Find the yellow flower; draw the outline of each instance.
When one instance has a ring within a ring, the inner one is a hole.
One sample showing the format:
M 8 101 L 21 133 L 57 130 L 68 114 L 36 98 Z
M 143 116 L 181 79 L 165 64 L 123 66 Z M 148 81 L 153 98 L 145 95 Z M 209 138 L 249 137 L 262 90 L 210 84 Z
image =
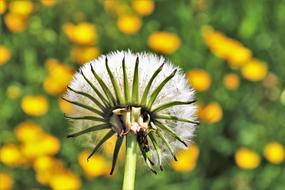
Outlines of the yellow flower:
M 33 167 L 36 173 L 36 178 L 38 182 L 44 185 L 48 185 L 53 175 L 58 174 L 64 172 L 64 166 L 62 162 L 52 157 L 48 156 L 39 156 L 33 163 Z
M 16 126 L 15 130 L 16 136 L 19 141 L 23 143 L 32 142 L 36 140 L 39 140 L 39 138 L 44 132 L 39 126 L 39 125 L 31 121 L 25 121 Z
M 271 142 L 264 147 L 263 152 L 265 158 L 270 162 L 274 164 L 280 164 L 284 161 L 285 157 L 285 153 L 283 145 L 277 142 Z
M 165 32 L 155 32 L 148 37 L 148 45 L 152 50 L 166 54 L 170 54 L 175 52 L 180 46 L 180 39 L 175 33 Z
M 255 59 L 253 59 L 249 61 L 243 66 L 242 65 L 241 72 L 244 78 L 251 81 L 259 81 L 265 78 L 268 72 L 268 70 L 267 66 L 264 62 L 260 62 L 262 61 Z
M 100 55 L 100 52 L 98 48 L 92 47 L 76 47 L 71 49 L 71 55 L 75 61 L 81 64 L 83 64 L 96 58 Z
M 67 36 L 71 42 L 81 45 L 93 45 L 96 43 L 97 39 L 97 32 L 96 28 L 93 24 L 86 22 L 82 22 L 77 25 L 75 25 L 71 23 L 66 23 L 63 28 L 64 32 Z
M 196 163 L 199 155 L 199 148 L 196 146 L 198 145 L 192 145 L 187 149 L 179 151 L 176 155 L 178 161 L 171 161 L 171 164 L 174 170 L 181 172 L 187 172 L 191 171 L 196 167 Z
M 48 109 L 49 109 L 49 105 L 48 101 L 44 96 L 40 95 L 33 96 L 31 95 L 27 95 L 22 99 L 21 106 L 24 112 L 29 115 L 34 116 L 41 116 L 47 113 Z
M 84 172 L 86 176 L 91 178 L 94 177 L 100 176 L 109 175 L 110 169 L 110 163 L 106 161 L 105 160 L 101 155 L 95 154 L 90 158 L 88 162 L 87 163 L 87 159 L 90 153 L 86 151 L 83 151 L 79 156 L 78 161 L 79 159 L 79 163 Z
M 3 190 L 11 190 L 13 186 L 14 181 L 12 177 L 7 173 L 1 172 L 0 170 L 0 189 Z M 0 0 L 0 4 L 1 2 L 1 0 Z
M 13 144 L 4 144 L 0 149 L 0 161 L 6 165 L 11 166 L 20 166 L 26 164 L 27 162 L 26 158 L 23 155 L 20 149 L 17 145 Z
M 223 82 L 226 88 L 230 90 L 234 90 L 238 88 L 240 84 L 240 81 L 239 76 L 233 73 L 229 73 L 231 74 L 226 74 L 223 79 Z
M 25 16 L 25 17 L 29 15 L 33 12 L 34 8 L 34 5 L 32 1 L 28 0 L 23 0 L 19 1 L 19 0 L 17 1 L 11 1 L 9 5 L 9 9 L 11 13 L 17 14 L 21 16 Z
M 37 140 L 25 143 L 22 146 L 22 151 L 24 155 L 28 158 L 32 160 L 40 156 L 49 155 L 54 155 L 59 152 L 60 148 L 60 141 L 55 137 L 51 135 L 47 134 L 44 133 L 44 134 L 39 135 Z
M 64 113 L 70 114 L 73 113 L 73 105 L 70 103 L 66 101 L 61 98 L 59 98 L 58 101 L 59 106 L 60 110 Z
M 136 33 L 140 30 L 142 23 L 141 19 L 137 16 L 129 14 L 127 15 L 123 15 L 119 16 L 119 17 L 117 21 L 117 26 L 120 31 L 126 34 L 132 34 Z
M 139 14 L 143 16 L 145 16 L 150 15 L 153 11 L 155 6 L 153 1 L 151 0 L 133 0 L 132 5 L 133 9 Z
M 212 27 L 208 26 L 204 26 L 202 29 L 202 34 L 205 42 L 209 48 L 216 56 L 221 58 L 227 60 L 232 67 L 239 67 L 243 65 L 245 61 L 247 61 L 252 58 L 252 54 L 250 50 L 242 45 L 240 42 L 234 39 L 230 38 L 219 32 L 214 30 Z
M 221 106 L 216 102 L 212 102 L 210 103 L 204 107 L 203 106 L 199 112 L 199 118 L 203 121 L 209 123 L 214 123 L 218 122 L 222 119 L 223 115 L 223 112 Z
M 17 14 L 11 13 L 9 13 L 5 15 L 4 21 L 8 29 L 12 32 L 22 32 L 26 27 L 26 19 L 23 17 Z
M 6 0 L 0 0 L 0 15 L 4 13 L 5 13 L 5 12 L 7 8 L 7 4 Z
M 42 5 L 47 7 L 51 7 L 55 5 L 57 2 L 57 0 L 41 0 Z
M 49 75 L 48 76 L 45 80 L 43 84 L 43 89 L 44 87 L 45 91 L 52 95 L 57 95 L 63 93 L 66 89 L 67 86 L 72 79 L 73 73 L 74 72 L 73 69 L 66 65 L 61 63 L 56 59 L 48 59 L 46 63 L 46 67 L 48 71 Z
M 0 65 L 6 64 L 9 60 L 11 56 L 10 50 L 6 47 L 2 45 L 0 45 Z
M 6 93 L 7 97 L 10 99 L 14 100 L 18 98 L 21 94 L 21 88 L 17 85 L 12 85 L 8 86 Z
M 81 185 L 81 183 L 80 179 L 77 175 L 70 171 L 67 171 L 65 172 L 53 175 L 50 180 L 50 186 L 52 189 L 53 190 L 64 190 L 62 189 L 71 190 L 76 190 L 80 189 Z
M 211 79 L 209 75 L 205 70 L 199 69 L 194 69 L 186 73 L 187 78 L 192 87 L 196 90 L 201 92 L 209 89 L 211 85 Z
M 241 147 L 243 148 L 238 149 L 235 154 L 235 161 L 238 166 L 243 169 L 253 169 L 259 166 L 260 162 L 260 158 L 259 155 L 255 152 L 247 148 Z

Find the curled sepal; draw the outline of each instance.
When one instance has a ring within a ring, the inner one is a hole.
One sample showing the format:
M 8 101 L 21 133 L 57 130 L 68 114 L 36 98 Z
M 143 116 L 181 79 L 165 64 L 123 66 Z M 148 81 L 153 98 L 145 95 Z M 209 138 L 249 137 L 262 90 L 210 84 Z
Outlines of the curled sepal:
M 122 61 L 123 76 L 124 86 L 124 91 L 125 103 L 130 103 L 131 96 L 130 95 L 130 89 L 129 85 L 128 78 L 126 70 L 125 57 L 124 57 Z
M 63 97 L 62 98 L 62 99 L 70 103 L 85 109 L 95 113 L 101 116 L 103 116 L 103 112 L 90 106 L 83 104 L 79 102 L 69 100 Z
M 96 153 L 99 148 L 100 148 L 103 143 L 104 143 L 116 133 L 112 130 L 110 130 L 98 143 L 94 148 L 91 154 L 88 156 L 87 161 L 92 157 L 94 153 Z
M 119 152 L 122 144 L 123 140 L 124 137 L 117 136 L 116 144 L 115 145 L 113 154 L 112 167 L 111 172 L 110 170 L 110 175 L 112 175 L 115 168 L 116 163 Z
M 106 56 L 105 61 L 105 65 L 109 76 L 113 86 L 116 97 L 119 102 L 120 103 L 124 104 L 124 100 L 123 100 L 119 86 L 116 79 L 115 78 L 112 72 L 109 67 L 108 63 L 108 59 Z
M 91 71 L 101 87 L 107 97 L 108 97 L 109 101 L 113 106 L 117 104 L 116 103 L 115 99 L 112 94 L 111 92 L 105 83 L 101 78 L 95 71 L 92 65 L 93 64 L 90 64 L 91 68 Z
M 67 136 L 68 138 L 72 137 L 76 137 L 89 132 L 92 132 L 101 130 L 110 128 L 112 127 L 108 124 L 101 124 L 93 126 L 81 131 L 71 134 Z
M 176 68 L 170 75 L 163 80 L 160 84 L 153 92 L 147 102 L 147 107 L 150 108 L 151 108 L 152 105 L 156 99 L 158 95 L 161 91 L 162 89 L 168 81 L 174 77 L 176 72 L 177 72 Z
M 71 91 L 75 93 L 86 97 L 96 104 L 101 110 L 105 109 L 105 108 L 99 101 L 89 94 L 81 91 L 76 90 L 68 86 L 67 88 Z
M 143 95 L 141 101 L 141 105 L 145 105 L 149 91 L 153 82 L 156 77 L 160 72 L 162 69 L 164 65 L 164 62 L 154 73 L 150 79 L 143 93 Z
M 184 122 L 190 123 L 198 125 L 201 123 L 197 121 L 192 121 L 184 118 L 180 118 L 175 116 L 162 114 L 158 114 L 157 116 L 156 114 L 156 119 L 159 119 L 172 120 Z
M 187 147 L 188 147 L 187 143 L 180 138 L 179 135 L 177 135 L 175 131 L 174 131 L 169 127 L 163 124 L 162 123 L 157 121 L 155 124 L 156 125 L 161 129 L 167 132 L 172 136 L 183 144 Z M 154 125 L 153 123 L 150 124 Z
M 169 151 L 173 157 L 176 162 L 177 160 L 177 159 L 174 152 L 169 143 L 163 134 L 162 134 L 160 129 L 157 129 L 156 132 L 157 134 L 165 144 L 167 147 Z
M 102 94 L 94 85 L 85 75 L 81 69 L 80 72 L 81 74 L 85 80 L 94 91 L 104 104 L 107 108 L 109 106 L 109 102 L 108 101 Z
M 155 164 L 151 161 L 150 156 L 150 151 L 148 151 L 146 152 L 141 145 L 139 146 L 145 162 L 146 162 L 146 164 L 149 168 L 154 174 L 158 174 L 157 173 L 153 167 L 151 166 Z
M 105 122 L 105 119 L 103 118 L 98 117 L 94 116 L 85 116 L 75 117 L 64 115 L 65 118 L 76 120 L 85 120 L 98 121 Z
M 153 135 L 151 131 L 149 134 L 149 136 L 156 151 L 158 158 L 160 169 L 162 172 L 163 170 L 161 155 L 161 151 L 157 142 L 157 140 L 154 134 Z
M 180 105 L 186 105 L 191 104 L 197 101 L 195 100 L 191 101 L 185 101 L 187 102 L 180 101 L 176 101 L 168 102 L 164 104 L 160 105 L 156 108 L 151 111 L 153 112 L 158 112 L 165 109 L 175 106 Z
M 138 99 L 139 93 L 138 95 L 139 91 L 139 75 L 138 71 L 139 61 L 139 57 L 137 57 L 136 60 L 134 71 L 133 81 L 132 92 L 132 102 L 136 104 L 137 104 L 139 100 Z

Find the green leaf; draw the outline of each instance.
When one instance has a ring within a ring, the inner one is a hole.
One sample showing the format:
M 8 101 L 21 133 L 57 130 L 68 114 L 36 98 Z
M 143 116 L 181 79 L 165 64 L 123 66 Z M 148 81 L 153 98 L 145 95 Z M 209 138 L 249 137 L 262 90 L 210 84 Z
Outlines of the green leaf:
M 180 135 L 177 135 L 175 131 L 174 131 L 169 127 L 165 125 L 160 122 L 157 121 L 155 124 L 156 125 L 163 130 L 167 132 L 172 136 L 183 144 L 187 147 L 189 146 L 178 136 Z
M 151 132 L 148 134 L 152 142 L 157 154 L 159 162 L 161 172 L 162 171 L 163 171 L 161 156 L 161 151 L 158 145 L 156 138 L 152 132 Z
M 95 92 L 97 95 L 102 101 L 107 108 L 109 106 L 109 102 L 108 101 L 102 94 L 94 85 L 85 75 L 81 69 L 81 72 L 80 70 L 81 74 L 85 80 L 91 87 Z
M 108 97 L 109 101 L 113 106 L 117 104 L 117 103 L 111 92 L 105 83 L 101 78 L 95 71 L 92 65 L 93 64 L 90 64 L 91 68 L 91 71 L 101 87 L 107 97 Z
M 176 101 L 170 102 L 160 105 L 156 108 L 151 111 L 154 112 L 158 112 L 162 110 L 166 109 L 173 106 L 180 105 L 184 105 L 191 104 L 197 101 L 195 100 L 186 102 L 180 101 Z
M 90 106 L 84 104 L 74 101 L 69 100 L 63 97 L 62 98 L 62 99 L 70 103 L 83 108 L 90 111 L 95 113 L 101 116 L 105 115 L 103 113 L 103 112 Z
M 105 129 L 112 127 L 108 124 L 101 124 L 93 126 L 81 131 L 71 134 L 67 136 L 68 138 L 72 137 L 76 137 L 86 133 Z
M 164 86 L 168 81 L 174 77 L 177 70 L 176 69 L 167 77 L 166 77 L 154 91 L 151 95 L 147 102 L 147 107 L 150 108 L 151 108 L 152 105 L 156 99 L 158 95 Z
M 153 166 L 153 163 L 150 158 L 150 154 L 149 153 L 151 152 L 145 152 L 142 147 L 143 146 L 139 145 L 141 153 L 142 153 L 144 160 L 151 171 L 155 174 L 157 174 L 157 172 L 153 169 L 152 164 Z
M 67 88 L 71 91 L 77 94 L 79 94 L 88 98 L 102 110 L 106 109 L 105 108 L 99 101 L 89 94 L 84 92 L 75 90 L 68 86 Z
M 201 123 L 197 121 L 192 121 L 184 118 L 180 118 L 175 116 L 163 114 L 158 114 L 154 117 L 157 119 L 173 120 L 178 121 L 190 123 L 198 125 Z
M 117 138 L 113 154 L 112 167 L 110 174 L 111 175 L 112 175 L 115 168 L 116 163 L 119 152 L 120 149 L 123 141 L 124 137 L 121 137 L 117 136 Z
M 163 63 L 154 73 L 150 79 L 144 91 L 141 101 L 141 105 L 145 105 L 149 91 L 154 80 L 158 74 L 159 74 L 163 67 L 165 63 Z
M 114 77 L 114 75 L 113 75 L 111 70 L 110 69 L 108 63 L 108 59 L 106 55 L 105 61 L 105 65 L 111 81 L 113 86 L 116 97 L 119 102 L 120 103 L 124 104 L 124 101 L 122 97 L 120 89 L 116 80 Z
M 96 153 L 99 148 L 100 148 L 103 143 L 104 143 L 116 133 L 111 129 L 98 143 L 94 148 L 91 154 L 88 156 L 87 161 L 92 157 L 94 153 Z
M 137 57 L 136 60 L 134 71 L 133 81 L 132 92 L 132 103 L 137 104 L 138 104 L 139 100 L 138 101 L 139 96 L 138 98 L 139 86 L 139 75 L 138 71 L 139 61 L 139 57 Z

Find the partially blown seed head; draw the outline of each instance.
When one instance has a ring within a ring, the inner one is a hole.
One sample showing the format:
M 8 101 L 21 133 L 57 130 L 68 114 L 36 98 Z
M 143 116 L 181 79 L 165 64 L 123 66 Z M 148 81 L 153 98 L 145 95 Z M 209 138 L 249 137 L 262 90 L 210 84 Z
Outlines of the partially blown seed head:
M 74 105 L 74 113 L 65 116 L 73 121 L 74 127 L 73 128 L 74 132 L 67 137 L 74 137 L 81 136 L 86 138 L 87 142 L 98 141 L 89 158 L 97 151 L 104 142 L 114 135 L 118 136 L 114 150 L 113 165 L 111 173 L 113 172 L 118 154 L 123 140 L 126 135 L 136 135 L 138 144 L 141 150 L 142 156 L 152 171 L 158 166 L 162 169 L 163 160 L 176 159 L 175 152 L 178 148 L 183 148 L 191 143 L 195 128 L 200 123 L 196 121 L 196 109 L 193 89 L 189 85 L 181 69 L 172 65 L 169 61 L 162 57 L 146 53 L 133 53 L 129 51 L 117 51 L 98 58 L 82 66 L 75 75 L 66 93 L 63 98 Z M 98 135 L 103 130 L 107 130 L 106 135 L 98 139 Z

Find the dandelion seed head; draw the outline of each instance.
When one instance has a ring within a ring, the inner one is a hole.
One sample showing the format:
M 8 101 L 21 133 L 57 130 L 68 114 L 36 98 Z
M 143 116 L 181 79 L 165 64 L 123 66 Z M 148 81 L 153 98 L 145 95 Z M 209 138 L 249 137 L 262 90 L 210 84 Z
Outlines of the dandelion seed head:
M 109 67 L 114 77 L 118 84 L 119 90 L 124 97 L 124 81 L 122 61 L 125 58 L 125 66 L 131 93 L 133 81 L 135 65 L 137 58 L 139 59 L 138 72 L 139 81 L 138 86 L 138 99 L 141 101 L 145 88 L 155 72 L 164 63 L 163 68 L 155 78 L 149 90 L 148 97 L 152 94 L 161 83 L 166 78 L 177 68 L 177 72 L 162 88 L 152 105 L 150 112 L 155 109 L 164 104 L 175 101 L 188 102 L 195 100 L 195 92 L 189 85 L 182 70 L 174 65 L 168 60 L 163 57 L 148 53 L 134 53 L 130 51 L 116 51 L 103 56 L 84 64 L 74 76 L 72 81 L 69 86 L 72 89 L 86 93 L 98 100 L 102 104 L 104 104 L 100 97 L 86 80 L 84 76 L 96 87 L 101 95 L 105 95 L 104 91 L 100 86 L 100 84 L 92 72 L 91 65 L 94 70 L 106 85 L 115 98 L 116 93 L 113 87 L 112 81 L 105 66 L 105 62 L 107 57 Z M 187 145 L 191 144 L 197 124 L 175 120 L 158 119 L 162 124 L 170 127 Z M 176 105 L 159 111 L 159 114 L 169 115 L 187 119 L 192 121 L 196 121 L 196 106 L 194 102 L 190 104 Z M 101 108 L 90 99 L 69 89 L 63 98 L 84 104 L 99 110 Z M 101 123 L 101 121 L 81 120 L 72 120 L 74 127 L 71 129 L 76 132 Z M 169 143 L 170 147 L 174 150 L 186 147 L 172 135 L 162 130 L 161 132 Z M 74 112 L 68 115 L 72 117 L 91 116 L 98 116 L 97 114 L 80 106 L 74 105 Z M 157 138 L 157 142 L 160 148 L 161 156 L 161 162 L 172 158 L 169 149 L 161 138 Z M 97 141 L 99 132 L 92 132 L 81 135 L 85 140 L 85 144 L 94 145 L 93 143 Z M 160 162 L 158 158 L 153 144 L 149 143 L 151 154 L 150 158 L 156 165 Z M 140 107 L 145 105 L 136 105 Z

